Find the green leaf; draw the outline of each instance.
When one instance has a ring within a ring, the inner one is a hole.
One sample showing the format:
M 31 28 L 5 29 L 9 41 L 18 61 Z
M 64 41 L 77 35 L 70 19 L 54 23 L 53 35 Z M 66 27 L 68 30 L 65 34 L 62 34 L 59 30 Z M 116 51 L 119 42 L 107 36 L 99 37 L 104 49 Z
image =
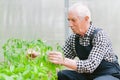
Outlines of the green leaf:
M 4 63 L 0 63 L 0 80 L 2 79 L 3 80 L 57 80 L 57 76 L 56 69 L 60 69 L 62 68 L 58 65 L 56 65 L 50 62 L 49 61 L 46 53 L 49 51 L 51 51 L 54 49 L 50 46 L 49 46 L 44 42 L 40 39 L 31 41 L 24 40 L 20 39 L 11 38 L 9 39 L 8 39 L 6 43 L 2 46 L 3 52 L 2 52 L 4 55 L 5 61 Z M 28 58 L 26 57 L 26 53 L 28 49 L 32 49 L 40 53 L 40 56 L 39 56 L 34 59 Z M 61 48 L 58 44 L 57 50 L 60 51 L 61 49 Z

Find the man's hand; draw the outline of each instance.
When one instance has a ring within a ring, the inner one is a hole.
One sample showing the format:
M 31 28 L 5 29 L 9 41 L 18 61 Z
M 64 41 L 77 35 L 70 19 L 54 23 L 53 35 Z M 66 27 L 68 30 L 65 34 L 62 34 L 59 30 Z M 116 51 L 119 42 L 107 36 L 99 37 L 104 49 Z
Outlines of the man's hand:
M 77 65 L 76 61 L 68 58 L 64 58 L 62 54 L 63 53 L 53 51 L 51 52 L 49 52 L 48 55 L 49 61 L 55 64 L 59 64 L 69 68 L 73 70 L 77 70 Z
M 31 49 L 28 49 L 26 55 L 28 58 L 35 58 L 40 55 L 40 53 L 35 51 L 36 50 Z
M 62 54 L 63 53 L 53 51 L 51 52 L 49 52 L 48 55 L 49 61 L 55 64 L 58 64 L 63 65 L 64 63 L 64 58 Z

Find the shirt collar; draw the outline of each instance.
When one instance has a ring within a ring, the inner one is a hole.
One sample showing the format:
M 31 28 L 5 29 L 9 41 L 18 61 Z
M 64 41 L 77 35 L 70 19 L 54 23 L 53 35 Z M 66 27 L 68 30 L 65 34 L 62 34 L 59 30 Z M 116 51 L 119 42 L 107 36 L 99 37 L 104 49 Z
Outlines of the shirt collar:
M 95 26 L 91 25 L 90 26 L 87 31 L 83 37 L 78 34 L 75 35 L 82 38 L 86 36 L 91 36 L 95 29 Z
M 90 36 L 93 32 L 95 29 L 96 28 L 92 25 L 90 25 L 90 26 L 86 33 L 85 32 L 85 36 Z

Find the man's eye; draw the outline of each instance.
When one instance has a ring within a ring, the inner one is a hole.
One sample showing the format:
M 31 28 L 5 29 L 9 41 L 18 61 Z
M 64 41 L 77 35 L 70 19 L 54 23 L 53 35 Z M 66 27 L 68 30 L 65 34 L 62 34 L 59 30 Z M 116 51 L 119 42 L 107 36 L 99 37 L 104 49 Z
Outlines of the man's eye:
M 77 20 L 73 19 L 68 19 L 68 21 L 76 22 L 75 21 Z
M 70 21 L 70 19 L 67 20 Z
M 75 19 L 72 19 L 73 22 L 75 22 Z

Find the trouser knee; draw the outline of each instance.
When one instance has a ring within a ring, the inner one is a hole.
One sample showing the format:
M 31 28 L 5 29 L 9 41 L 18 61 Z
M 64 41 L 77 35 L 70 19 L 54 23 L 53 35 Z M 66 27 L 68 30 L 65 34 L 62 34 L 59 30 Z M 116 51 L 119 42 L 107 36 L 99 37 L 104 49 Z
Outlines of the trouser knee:
M 57 73 L 58 79 L 59 80 L 68 80 L 67 77 L 68 73 L 67 75 L 67 71 L 63 70 L 64 71 L 60 71 Z
M 58 75 L 58 80 L 86 80 L 84 76 L 83 75 L 76 72 L 77 71 L 66 70 L 62 70 L 64 71 L 59 71 L 57 75 Z

